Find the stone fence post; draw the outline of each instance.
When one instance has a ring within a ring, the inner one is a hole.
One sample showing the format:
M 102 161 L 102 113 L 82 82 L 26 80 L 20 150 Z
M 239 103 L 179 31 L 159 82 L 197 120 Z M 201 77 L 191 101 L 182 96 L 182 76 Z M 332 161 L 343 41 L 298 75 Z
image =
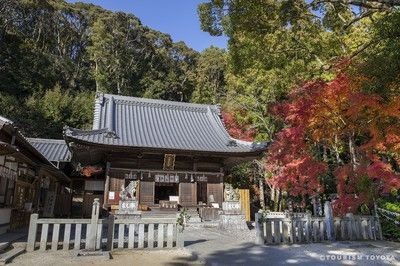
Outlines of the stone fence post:
M 374 202 L 374 221 L 375 235 L 379 240 L 383 240 L 382 230 L 380 221 L 378 212 L 378 208 L 376 202 Z
M 35 247 L 36 236 L 37 232 L 37 226 L 38 214 L 36 213 L 32 213 L 34 214 L 31 214 L 29 227 L 27 243 L 26 249 L 29 253 L 30 252 L 34 251 Z
M 256 233 L 255 240 L 255 244 L 259 245 L 263 245 L 264 243 L 263 228 L 263 224 L 261 224 L 261 219 L 263 214 L 258 212 L 259 213 L 255 213 L 255 235 Z
M 99 199 L 97 198 L 95 198 L 93 203 L 92 210 L 91 221 L 89 229 L 90 229 L 88 238 L 87 239 L 88 243 L 87 248 L 89 250 L 95 250 L 96 246 L 97 226 L 99 218 L 99 212 L 100 206 Z
M 325 225 L 327 239 L 328 241 L 332 241 L 334 238 L 334 220 L 333 213 L 332 209 L 331 202 L 327 201 L 325 201 L 324 206 Z

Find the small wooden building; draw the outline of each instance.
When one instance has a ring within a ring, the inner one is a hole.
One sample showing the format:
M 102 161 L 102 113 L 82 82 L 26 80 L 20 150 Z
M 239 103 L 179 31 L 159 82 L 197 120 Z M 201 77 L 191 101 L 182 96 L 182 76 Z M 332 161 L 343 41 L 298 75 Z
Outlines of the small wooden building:
M 30 144 L 37 150 L 60 171 L 70 178 L 73 172 L 70 162 L 71 162 L 71 155 L 67 145 L 64 140 L 53 139 L 33 138 L 27 138 Z M 72 193 L 71 183 L 68 183 L 68 187 L 59 184 L 56 189 L 55 202 L 55 207 L 53 213 L 54 217 L 67 217 L 71 215 Z
M 5 232 L 10 229 L 17 229 L 26 226 L 29 221 L 30 212 L 38 212 L 43 216 L 50 217 L 54 215 L 55 201 L 57 195 L 63 187 L 69 185 L 70 180 L 67 176 L 48 160 L 37 150 L 29 142 L 21 133 L 12 121 L 0 116 L 0 234 Z
M 167 101 L 106 94 L 96 94 L 93 126 L 91 131 L 65 127 L 64 137 L 72 153 L 72 162 L 86 177 L 79 185 L 85 189 L 86 200 L 101 196 L 105 207 L 114 209 L 118 205 L 120 189 L 133 180 L 139 181 L 137 196 L 142 208 L 159 206 L 177 201 L 182 206 L 197 206 L 215 202 L 221 206 L 223 199 L 223 184 L 225 174 L 234 164 L 259 157 L 265 150 L 266 144 L 241 141 L 230 137 L 225 128 L 222 120 L 219 106 Z

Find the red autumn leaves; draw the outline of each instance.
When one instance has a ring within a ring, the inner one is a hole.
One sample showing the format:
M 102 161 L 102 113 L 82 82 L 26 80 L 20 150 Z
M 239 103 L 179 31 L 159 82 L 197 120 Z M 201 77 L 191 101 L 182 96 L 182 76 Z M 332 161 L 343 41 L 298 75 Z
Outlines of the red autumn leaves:
M 332 82 L 309 82 L 298 88 L 289 94 L 286 101 L 275 105 L 272 109 L 273 113 L 284 121 L 287 126 L 277 133 L 273 143 L 269 150 L 266 167 L 272 174 L 272 178 L 267 181 L 275 187 L 287 191 L 290 196 L 301 196 L 302 198 L 322 193 L 324 188 L 320 176 L 328 171 L 328 161 L 326 157 L 330 158 L 330 165 L 336 180 L 338 199 L 335 203 L 335 209 L 337 213 L 355 212 L 362 203 L 369 204 L 380 193 L 400 188 L 400 178 L 392 168 L 393 162 L 400 162 L 398 155 L 400 146 L 400 102 L 396 99 L 382 99 L 378 94 L 361 92 L 359 80 L 351 79 L 347 75 L 339 74 Z

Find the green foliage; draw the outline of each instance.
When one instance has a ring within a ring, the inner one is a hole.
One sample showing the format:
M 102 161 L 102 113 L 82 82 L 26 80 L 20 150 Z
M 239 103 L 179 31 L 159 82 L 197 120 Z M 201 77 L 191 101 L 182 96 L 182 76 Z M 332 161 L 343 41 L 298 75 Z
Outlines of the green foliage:
M 190 219 L 191 217 L 187 212 L 187 208 L 183 208 L 179 213 L 179 215 L 177 219 L 177 224 L 181 227 L 180 231 L 182 232 L 183 231 L 185 226 Z
M 211 103 L 215 104 L 217 103 L 221 103 L 226 95 L 226 89 L 225 74 L 227 65 L 226 60 L 226 52 L 222 49 L 213 46 L 206 49 L 199 55 L 196 70 L 195 72 L 196 76 L 196 85 L 192 97 L 191 101 L 199 103 Z
M 381 215 L 380 220 L 384 237 L 387 239 L 395 241 L 400 241 L 400 226 L 395 224 L 393 220 L 389 220 L 389 219 Z M 400 203 L 396 197 L 391 196 L 393 197 L 385 198 L 379 198 L 377 201 L 378 207 L 382 208 L 391 212 L 399 213 L 400 215 Z M 399 217 L 397 220 L 400 221 Z
M 378 201 L 378 206 L 386 210 L 393 212 L 400 213 L 400 202 L 396 201 L 390 201 L 380 198 Z
M 340 2 L 314 2 L 310 4 L 308 1 L 238 0 L 229 1 L 219 0 L 209 0 L 199 5 L 198 10 L 202 29 L 213 35 L 225 34 L 229 37 L 228 64 L 226 78 L 228 104 L 231 110 L 236 110 L 237 119 L 245 124 L 249 123 L 253 124 L 258 133 L 257 139 L 270 140 L 282 125 L 270 116 L 270 106 L 274 103 L 283 99 L 292 88 L 306 80 L 312 80 L 316 79 L 329 80 L 335 77 L 333 65 L 340 59 L 358 52 L 359 48 L 373 38 L 369 27 L 371 23 L 368 14 L 361 19 L 362 14 L 353 11 L 350 6 Z
M 382 217 L 380 220 L 382 229 L 382 231 L 384 238 L 389 240 L 396 241 L 400 242 L 400 226 L 395 225 L 394 222 Z
M 92 104 L 94 97 L 94 93 L 88 92 L 81 92 L 75 95 L 68 91 L 63 91 L 58 85 L 54 89 L 48 90 L 42 95 L 37 94 L 32 96 L 27 100 L 26 105 L 30 110 L 35 110 L 35 115 L 29 117 L 32 122 L 31 127 L 31 135 L 35 135 L 42 136 L 60 138 L 62 137 L 62 130 L 64 125 L 79 125 L 83 128 L 89 129 L 92 117 Z M 46 123 L 46 127 L 43 129 L 43 123 Z
M 231 169 L 231 175 L 227 178 L 226 182 L 232 184 L 233 188 L 235 188 L 246 189 L 251 188 L 253 183 L 251 179 L 254 175 L 254 168 L 253 163 L 249 162 L 247 163 L 243 163 L 236 166 Z
M 174 43 L 169 35 L 151 29 L 141 24 L 138 18 L 131 14 L 108 11 L 92 4 L 80 3 L 71 4 L 62 0 L 24 1 L 5 0 L 0 2 L 0 100 L 1 114 L 15 121 L 28 136 L 61 137 L 64 124 L 80 128 L 87 127 L 90 122 L 94 91 L 143 97 L 182 101 L 191 101 L 193 91 L 208 93 L 197 93 L 196 101 L 200 102 L 215 101 L 210 89 L 217 90 L 222 96 L 224 88 L 224 62 L 220 50 L 215 54 L 218 59 L 203 55 L 199 71 L 196 70 L 199 53 L 188 47 L 182 42 Z M 212 72 L 212 64 L 216 64 L 216 73 Z M 41 128 L 44 123 L 48 129 Z M 211 64 L 206 60 L 214 60 Z
M 362 55 L 360 64 L 356 64 L 354 71 L 361 70 L 361 73 L 367 78 L 367 82 L 364 85 L 365 91 L 377 93 L 387 99 L 391 97 L 399 95 L 400 67 L 400 13 L 398 10 L 393 13 L 383 16 L 377 18 L 372 29 L 373 37 L 370 49 L 367 49 Z

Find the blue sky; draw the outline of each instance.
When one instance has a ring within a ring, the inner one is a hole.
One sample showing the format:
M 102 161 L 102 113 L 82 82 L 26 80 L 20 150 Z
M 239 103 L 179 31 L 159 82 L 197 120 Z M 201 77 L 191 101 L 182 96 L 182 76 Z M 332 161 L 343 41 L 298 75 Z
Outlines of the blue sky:
M 200 52 L 211 45 L 226 49 L 227 43 L 226 37 L 215 37 L 211 36 L 207 33 L 200 30 L 200 25 L 197 13 L 197 5 L 206 0 L 118 0 L 67 0 L 67 2 L 79 2 L 92 3 L 101 6 L 106 9 L 114 11 L 121 11 L 133 14 L 139 18 L 143 24 L 160 31 L 169 34 L 175 42 L 179 41 L 183 41 L 190 47 Z

